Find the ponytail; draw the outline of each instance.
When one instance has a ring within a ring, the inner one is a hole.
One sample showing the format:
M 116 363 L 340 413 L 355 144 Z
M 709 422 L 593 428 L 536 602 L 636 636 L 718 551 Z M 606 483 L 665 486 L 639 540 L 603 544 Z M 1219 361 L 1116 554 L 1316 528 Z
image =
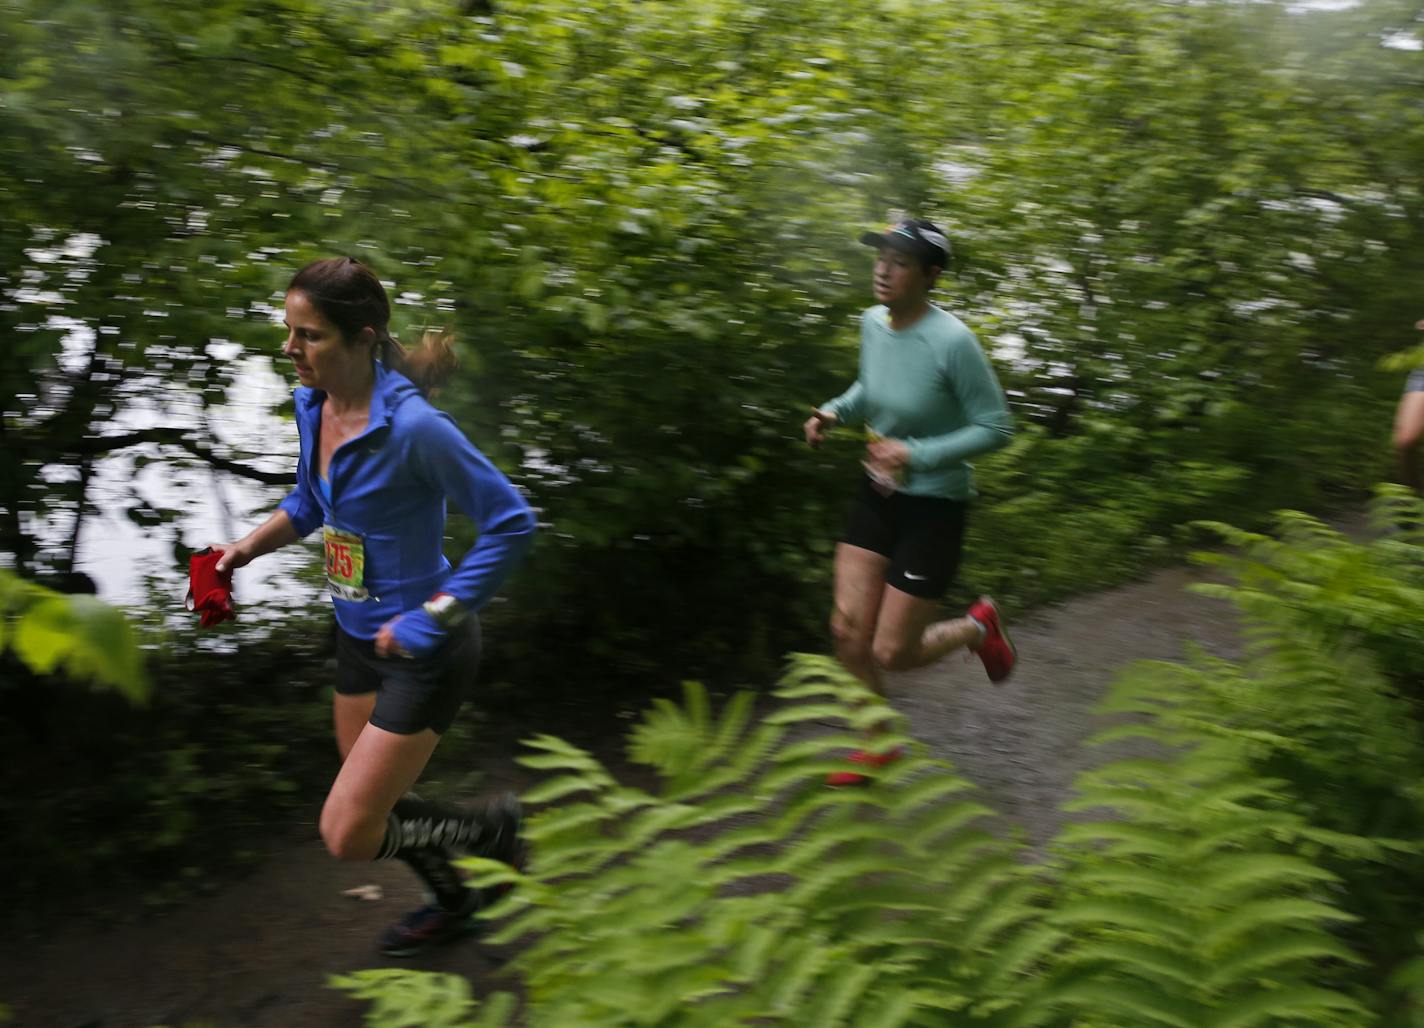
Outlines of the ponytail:
M 423 395 L 430 396 L 437 392 L 459 366 L 458 356 L 455 350 L 453 333 L 447 329 L 426 329 L 421 340 L 414 348 L 408 348 L 387 333 L 378 342 L 378 358 L 389 368 L 397 371 L 413 382 Z

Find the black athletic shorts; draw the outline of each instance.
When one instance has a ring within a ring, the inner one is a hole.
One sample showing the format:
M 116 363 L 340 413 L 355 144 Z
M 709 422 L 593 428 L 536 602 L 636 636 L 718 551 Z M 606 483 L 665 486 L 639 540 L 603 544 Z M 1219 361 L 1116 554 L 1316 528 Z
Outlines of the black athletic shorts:
M 1406 382 L 1405 393 L 1409 392 L 1424 391 L 1424 369 L 1416 369 L 1408 377 Z
M 960 564 L 968 503 L 947 498 L 914 496 L 898 492 L 885 496 L 878 491 L 866 477 L 850 506 L 843 542 L 876 552 L 891 559 L 885 574 L 886 583 L 908 594 L 927 599 L 938 599 L 954 579 Z
M 335 691 L 344 695 L 378 694 L 370 723 L 395 734 L 410 735 L 431 727 L 438 735 L 446 733 L 477 677 L 482 645 L 479 618 L 471 613 L 431 655 L 422 658 L 382 657 L 375 654 L 374 640 L 358 639 L 337 627 Z

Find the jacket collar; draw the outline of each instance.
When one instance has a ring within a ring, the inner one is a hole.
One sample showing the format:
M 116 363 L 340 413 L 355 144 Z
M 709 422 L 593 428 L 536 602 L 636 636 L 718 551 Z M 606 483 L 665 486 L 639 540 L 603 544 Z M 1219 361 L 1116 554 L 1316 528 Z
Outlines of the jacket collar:
M 413 384 L 402 374 L 386 367 L 381 361 L 375 361 L 375 381 L 371 398 L 367 425 L 362 435 L 388 426 L 396 409 L 410 396 L 418 392 Z M 298 419 L 303 427 L 313 427 L 318 419 L 321 405 L 326 396 L 326 391 L 300 385 L 294 392 Z

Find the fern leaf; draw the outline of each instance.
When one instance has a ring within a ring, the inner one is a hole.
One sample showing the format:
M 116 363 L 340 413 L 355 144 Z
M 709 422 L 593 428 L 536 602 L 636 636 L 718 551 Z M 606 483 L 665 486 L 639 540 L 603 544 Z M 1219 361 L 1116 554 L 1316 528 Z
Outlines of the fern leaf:
M 813 1003 L 809 1005 L 804 1024 L 829 1027 L 845 1023 L 850 1010 L 858 1003 L 877 974 L 877 968 L 872 964 L 860 964 L 836 975 Z
M 567 775 L 550 779 L 526 791 L 521 797 L 525 804 L 536 805 L 554 802 L 582 792 L 598 792 L 608 784 L 586 775 Z
M 813 933 L 803 937 L 784 949 L 786 961 L 772 972 L 765 985 L 770 994 L 770 1011 L 786 1015 L 796 1009 L 804 993 L 812 983 L 837 957 L 836 949 L 827 945 L 827 940 L 823 933 Z
M 1254 887 L 1272 886 L 1278 889 L 1297 883 L 1339 881 L 1337 875 L 1297 856 L 1277 853 L 1243 853 L 1219 855 L 1196 883 L 1206 895 L 1220 895 Z
M 764 723 L 772 725 L 787 726 L 810 722 L 832 721 L 837 722 L 848 722 L 852 709 L 842 703 L 805 703 L 788 707 L 770 714 L 764 719 Z
M 1087 941 L 1074 948 L 1070 959 L 1129 969 L 1129 973 L 1145 979 L 1169 982 L 1189 992 L 1194 989 L 1203 974 L 1199 964 L 1187 958 L 1180 947 L 1173 945 L 1164 945 L 1145 940 L 1101 939 Z
M 515 1017 L 518 1007 L 518 999 L 513 993 L 497 991 L 484 998 L 480 1005 L 478 1019 L 472 1023 L 471 1028 L 505 1028 L 515 1023 Z
M 1330 959 L 1349 964 L 1361 964 L 1362 959 L 1341 943 L 1321 932 L 1307 935 L 1296 934 L 1264 940 L 1248 940 L 1237 955 L 1215 958 L 1209 971 L 1202 979 L 1202 986 L 1216 990 L 1269 973 L 1286 965 Z
M 851 1022 L 859 1028 L 896 1028 L 907 1023 L 913 1017 L 918 1005 L 918 998 L 914 993 L 900 992 L 863 1005 Z
M 1359 920 L 1355 916 L 1322 902 L 1298 897 L 1271 897 L 1257 900 L 1240 905 L 1203 929 L 1200 942 L 1207 950 L 1222 950 L 1232 945 L 1245 933 L 1267 926 L 1288 926 L 1318 925 L 1332 922 L 1347 922 Z
M 1213 1028 L 1254 1028 L 1254 1026 L 1292 1021 L 1313 1025 L 1337 1024 L 1347 1026 L 1361 1025 L 1368 1021 L 1368 1012 L 1356 1002 L 1345 995 L 1313 986 L 1295 985 L 1290 987 L 1267 991 L 1263 990 L 1213 1011 Z
M 368 1022 L 387 1028 L 460 1028 L 467 1025 L 474 1006 L 468 981 L 458 975 L 394 969 L 372 969 L 329 977 L 328 985 L 350 993 L 354 998 L 372 1001 L 372 1006 L 367 1015 Z
M 1199 1007 L 1163 993 L 1152 985 L 1121 980 L 1110 981 L 1094 978 L 1061 990 L 1054 998 L 1059 1003 L 1065 1002 L 1079 1010 L 1091 1020 L 1108 1013 L 1120 1015 L 1128 1019 L 1124 1023 L 1135 1026 L 1164 1025 L 1173 1028 L 1201 1028 L 1204 1024 L 1218 1025 L 1202 1018 Z
M 1197 930 L 1197 926 L 1177 911 L 1159 902 L 1138 899 L 1129 901 L 1109 898 L 1095 898 L 1068 902 L 1061 910 L 1049 915 L 1053 924 L 1065 927 L 1081 927 L 1108 926 L 1138 931 L 1151 938 L 1166 932 L 1177 938 L 1190 938 Z

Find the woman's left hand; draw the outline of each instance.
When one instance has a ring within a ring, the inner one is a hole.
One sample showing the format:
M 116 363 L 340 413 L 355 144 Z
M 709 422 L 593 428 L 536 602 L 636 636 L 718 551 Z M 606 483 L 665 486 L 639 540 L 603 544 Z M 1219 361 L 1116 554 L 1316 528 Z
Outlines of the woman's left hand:
M 408 657 L 409 653 L 400 646 L 395 638 L 394 627 L 400 619 L 401 615 L 397 615 L 381 626 L 375 638 L 375 653 L 381 657 L 390 657 L 395 656 Z
M 908 465 L 910 458 L 908 446 L 901 440 L 882 438 L 871 442 L 867 446 L 868 463 L 876 468 L 893 475 Z

